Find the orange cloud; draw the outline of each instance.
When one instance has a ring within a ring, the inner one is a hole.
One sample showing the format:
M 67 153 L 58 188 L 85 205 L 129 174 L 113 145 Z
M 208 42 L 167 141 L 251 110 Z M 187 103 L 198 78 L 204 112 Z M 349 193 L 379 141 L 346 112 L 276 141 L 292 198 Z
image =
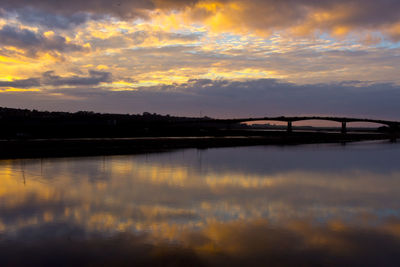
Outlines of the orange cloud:
M 262 35 L 269 35 L 275 31 L 284 31 L 288 30 L 292 33 L 302 35 L 308 35 L 316 33 L 327 32 L 335 36 L 343 36 L 351 32 L 361 30 L 376 30 L 393 37 L 393 32 L 386 30 L 388 25 L 395 25 L 400 22 L 400 12 L 397 11 L 399 7 L 393 6 L 393 1 L 381 1 L 383 2 L 354 0 L 350 1 L 341 1 L 319 2 L 303 0 L 301 1 L 274 1 L 270 0 L 266 1 L 258 0 L 245 1 L 231 0 L 204 0 L 186 8 L 185 14 L 190 20 L 203 23 L 208 26 L 212 31 L 221 32 L 227 31 L 241 34 L 251 32 Z

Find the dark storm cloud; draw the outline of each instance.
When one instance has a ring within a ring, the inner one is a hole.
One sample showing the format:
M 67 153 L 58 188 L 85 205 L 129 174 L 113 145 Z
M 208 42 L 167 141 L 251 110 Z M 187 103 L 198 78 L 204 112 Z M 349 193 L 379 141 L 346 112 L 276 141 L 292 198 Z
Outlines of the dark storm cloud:
M 76 0 L 64 1 L 42 0 L 1 0 L 0 3 L 3 8 L 14 9 L 18 8 L 33 7 L 60 13 L 68 13 L 85 12 L 109 14 L 113 14 L 125 17 L 131 17 L 135 15 L 135 11 L 140 10 L 151 10 L 158 7 L 170 9 L 174 9 L 192 5 L 200 0 L 120 0 L 116 1 L 102 0 L 88 0 L 84 1 Z
M 197 2 L 197 0 L 184 1 L 178 0 L 121 0 L 115 1 L 101 0 L 97 0 L 77 1 L 79 0 L 63 1 L 31 0 L 0 0 L 0 17 L 8 18 L 13 17 L 17 18 L 20 22 L 31 25 L 43 26 L 48 28 L 59 29 L 68 29 L 73 28 L 89 20 L 106 19 L 110 17 L 114 17 L 122 19 L 149 18 L 149 12 L 157 8 L 161 8 L 166 10 L 179 9 Z
M 154 5 L 151 1 L 145 0 L 130 1 L 128 0 L 111 1 L 105 0 L 93 0 L 81 1 L 77 0 L 63 1 L 41 0 L 2 0 L 0 3 L 2 4 L 3 8 L 7 10 L 18 11 L 27 7 L 39 9 L 50 13 L 70 15 L 77 13 L 87 13 L 108 15 L 112 15 L 126 18 L 130 18 L 142 15 L 141 10 L 153 9 Z
M 259 80 L 240 81 L 216 80 L 192 80 L 186 84 L 155 87 L 148 89 L 140 88 L 136 91 L 111 91 L 104 89 L 79 86 L 75 88 L 53 90 L 52 92 L 64 95 L 58 98 L 47 95 L 48 91 L 41 93 L 1 93 L 0 105 L 6 105 L 10 107 L 20 107 L 71 111 L 84 110 L 91 110 L 103 112 L 141 113 L 145 111 L 167 114 L 174 114 L 194 116 L 204 115 L 216 117 L 237 117 L 311 114 L 316 115 L 336 115 L 372 117 L 400 120 L 400 108 L 398 104 L 400 100 L 400 86 L 393 84 L 371 84 L 367 85 L 357 82 L 305 85 L 298 85 L 271 79 L 263 79 Z
M 93 86 L 98 85 L 105 82 L 112 82 L 112 77 L 111 73 L 107 72 L 98 71 L 90 70 L 88 76 L 80 76 L 74 75 L 65 77 L 61 76 L 55 75 L 53 71 L 49 71 L 42 74 L 42 77 L 38 78 L 34 78 L 24 79 L 9 81 L 0 81 L 0 88 L 30 88 L 44 86 Z
M 40 80 L 37 78 L 31 78 L 27 79 L 23 79 L 10 81 L 0 81 L 0 88 L 10 88 L 8 87 L 15 88 L 30 88 L 40 86 Z
M 400 109 L 397 103 L 400 99 L 400 87 L 392 84 L 378 84 L 364 85 L 357 81 L 353 82 L 342 83 L 299 85 L 272 79 L 260 79 L 245 81 L 211 80 L 192 80 L 185 84 L 159 87 L 151 91 L 140 90 L 136 92 L 115 94 L 108 99 L 116 98 L 116 103 L 120 100 L 128 107 L 128 102 L 134 103 L 136 108 L 153 112 L 198 115 L 201 110 L 204 115 L 219 116 L 277 115 L 308 114 L 341 114 L 391 117 L 399 119 Z
M 247 1 L 229 0 L 217 0 L 212 2 L 219 3 L 222 9 L 229 10 L 229 4 L 239 4 L 241 10 L 236 13 L 237 17 L 232 19 L 241 21 L 240 25 L 246 25 L 251 28 L 257 28 L 293 25 L 304 22 L 308 15 L 321 10 L 332 14 L 329 18 L 325 18 L 322 22 L 323 26 L 328 27 L 339 25 L 369 27 L 382 26 L 399 21 L 400 15 L 400 2 L 396 0 L 383 0 L 379 1 L 371 0 L 340 0 L 332 1 L 326 0 L 322 1 L 310 0 L 283 0 L 279 1 L 271 0 L 251 0 Z M 182 9 L 187 7 L 193 9 L 192 17 L 201 20 L 213 14 L 213 12 L 202 7 L 198 8 L 194 4 L 201 2 L 206 4 L 211 2 L 204 0 L 192 0 L 188 1 L 176 0 L 121 0 L 117 1 L 97 0 L 78 1 L 80 0 L 62 1 L 40 0 L 1 0 L 0 3 L 4 9 L 9 11 L 24 12 L 28 8 L 34 8 L 43 12 L 55 14 L 61 14 L 71 16 L 78 13 L 83 14 L 108 15 L 125 19 L 141 17 L 148 17 L 147 11 L 158 8 L 170 10 L 171 9 Z
M 77 13 L 69 15 L 70 16 L 59 14 L 49 13 L 42 10 L 37 9 L 33 8 L 22 8 L 17 12 L 12 12 L 15 13 L 18 20 L 25 24 L 32 25 L 37 25 L 44 26 L 48 28 L 67 29 L 73 28 L 85 22 L 89 19 L 89 15 L 82 13 Z
M 27 8 L 33 8 L 55 14 L 63 14 L 69 16 L 78 13 L 83 13 L 104 16 L 108 15 L 125 19 L 130 19 L 140 17 L 147 17 L 146 11 L 153 10 L 159 7 L 167 9 L 175 9 L 189 5 L 198 1 L 191 0 L 187 1 L 177 0 L 120 0 L 116 1 L 100 0 L 89 0 L 83 1 L 77 0 L 63 1 L 41 0 L 1 0 L 0 3 L 3 8 L 8 11 L 19 12 Z
M 22 49 L 26 52 L 28 56 L 35 56 L 37 52 L 69 52 L 82 51 L 86 50 L 86 48 L 77 44 L 67 43 L 65 37 L 57 35 L 47 37 L 42 34 L 31 31 L 27 29 L 22 29 L 6 25 L 0 29 L 0 46 L 12 46 L 17 48 Z
M 70 86 L 84 86 L 97 85 L 103 82 L 111 82 L 111 73 L 107 72 L 98 71 L 90 70 L 88 77 L 76 76 L 77 75 L 66 77 L 62 77 L 54 74 L 54 72 L 52 71 L 45 72 L 42 77 L 42 82 L 44 85 L 59 86 L 67 85 Z

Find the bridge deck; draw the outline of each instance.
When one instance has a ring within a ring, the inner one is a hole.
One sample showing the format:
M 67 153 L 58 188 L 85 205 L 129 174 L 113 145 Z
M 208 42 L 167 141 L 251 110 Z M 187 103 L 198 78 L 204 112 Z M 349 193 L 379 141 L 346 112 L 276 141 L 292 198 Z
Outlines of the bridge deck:
M 281 116 L 279 117 L 266 117 L 248 118 L 226 119 L 218 119 L 212 120 L 213 122 L 232 123 L 236 123 L 256 121 L 273 121 L 290 122 L 310 120 L 321 120 L 332 121 L 341 123 L 358 122 L 367 122 L 380 124 L 389 126 L 390 127 L 400 127 L 400 122 L 396 121 L 382 120 L 374 119 L 360 118 L 338 117 L 334 117 L 312 116 L 297 116 L 299 117 L 294 116 L 290 117 Z

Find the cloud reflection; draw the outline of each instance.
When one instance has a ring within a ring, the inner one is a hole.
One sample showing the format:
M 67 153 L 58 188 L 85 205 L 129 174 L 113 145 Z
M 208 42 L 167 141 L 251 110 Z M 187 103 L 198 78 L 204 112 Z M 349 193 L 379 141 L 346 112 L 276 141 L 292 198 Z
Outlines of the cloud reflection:
M 370 260 L 373 264 L 399 262 L 396 256 L 399 241 L 400 169 L 393 162 L 398 158 L 399 150 L 396 144 L 366 144 L 349 146 L 315 145 L 295 147 L 261 147 L 212 149 L 200 152 L 192 149 L 160 154 L 85 158 L 0 161 L 0 246 L 7 247 L 2 253 L 9 256 L 0 258 L 15 260 L 12 256 L 22 249 L 28 253 L 26 260 L 43 261 L 43 257 L 34 258 L 38 251 L 51 251 L 57 255 L 63 251 L 77 256 L 76 260 L 96 262 L 89 253 L 105 254 L 113 247 L 110 258 L 102 260 L 118 260 L 117 251 L 134 263 L 137 258 L 123 254 L 128 252 L 145 251 L 139 258 L 147 263 L 178 257 L 193 263 L 217 265 L 223 261 L 234 264 L 287 265 L 295 262 L 328 265 L 349 263 L 362 265 Z M 378 152 L 385 163 L 378 167 L 372 164 Z M 325 168 L 334 158 L 338 159 L 334 168 Z M 239 157 L 253 160 L 248 164 L 240 164 Z M 89 254 L 78 254 L 76 247 L 81 248 Z M 298 157 L 300 150 L 307 160 Z M 371 252 L 378 243 L 377 252 Z M 366 259 L 359 255 L 370 255 Z
M 21 266 L 28 264 L 38 265 L 77 266 L 89 264 L 93 266 L 105 265 L 120 266 L 136 265 L 157 266 L 244 266 L 292 266 L 296 265 L 313 266 L 338 266 L 342 265 L 363 266 L 397 266 L 400 262 L 400 238 L 387 230 L 389 226 L 399 227 L 400 221 L 389 221 L 374 227 L 357 227 L 349 226 L 344 223 L 311 224 L 307 221 L 287 221 L 278 225 L 274 225 L 265 220 L 255 220 L 251 221 L 238 221 L 226 223 L 213 223 L 201 230 L 191 230 L 180 235 L 173 244 L 162 239 L 158 239 L 147 233 L 140 234 L 120 233 L 106 238 L 94 232 L 90 233 L 76 225 L 53 224 L 23 229 L 17 233 L 18 241 L 8 241 L 0 240 L 0 264 L 4 265 Z M 34 243 L 29 242 L 33 232 L 37 235 Z M 61 229 L 65 235 L 59 235 Z

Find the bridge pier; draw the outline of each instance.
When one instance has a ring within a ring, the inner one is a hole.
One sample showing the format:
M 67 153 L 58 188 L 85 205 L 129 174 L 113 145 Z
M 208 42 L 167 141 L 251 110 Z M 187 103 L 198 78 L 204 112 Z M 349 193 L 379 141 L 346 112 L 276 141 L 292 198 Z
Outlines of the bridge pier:
M 346 126 L 346 122 L 342 122 L 341 132 L 342 134 L 346 134 L 347 130 Z
M 287 132 L 290 132 L 288 133 L 292 132 L 292 121 L 288 121 L 287 124 Z
M 390 133 L 390 141 L 394 143 L 398 141 L 397 140 L 400 136 L 399 127 L 396 125 L 389 125 Z

